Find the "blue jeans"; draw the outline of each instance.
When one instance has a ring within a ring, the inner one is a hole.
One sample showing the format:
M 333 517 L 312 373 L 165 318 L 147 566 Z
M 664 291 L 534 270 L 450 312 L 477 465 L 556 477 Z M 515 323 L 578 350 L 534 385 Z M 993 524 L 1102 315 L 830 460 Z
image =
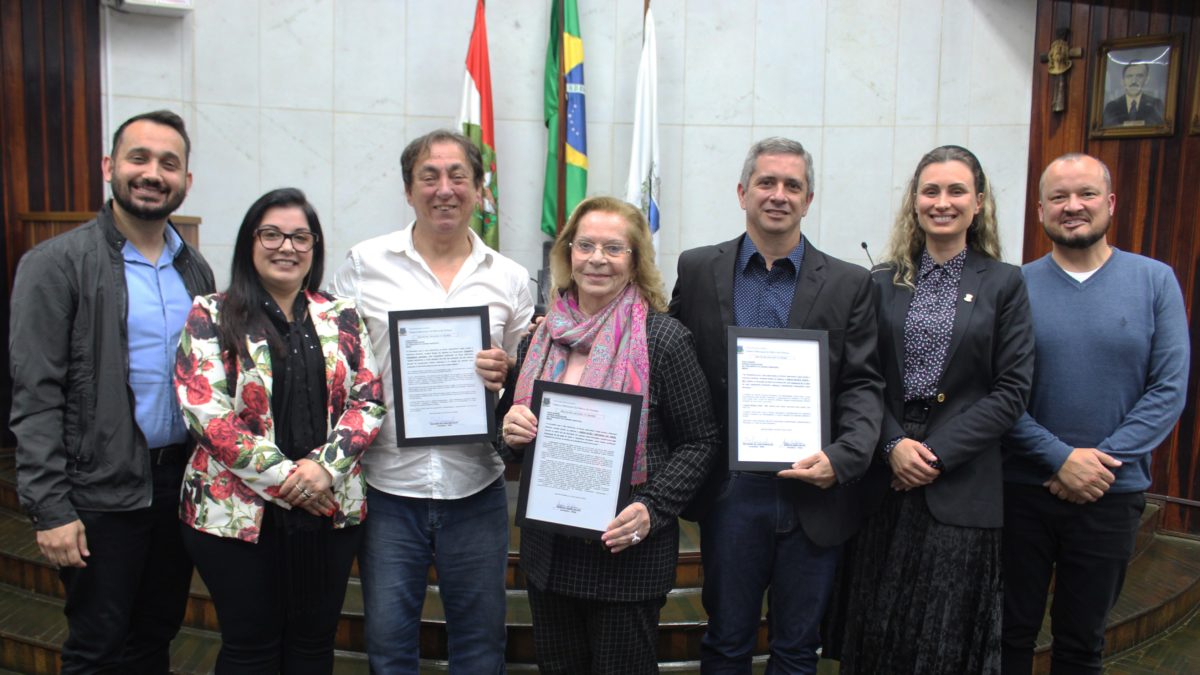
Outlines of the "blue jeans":
M 419 673 L 419 630 L 431 563 L 436 568 L 448 635 L 450 673 L 486 674 L 505 673 L 506 613 L 505 577 L 508 549 L 507 500 L 503 476 L 478 493 L 455 501 L 395 496 L 369 487 L 365 537 L 360 560 L 362 577 L 367 647 L 372 672 L 392 674 Z
M 804 533 L 797 516 L 791 480 L 750 473 L 732 471 L 711 511 L 700 521 L 702 560 L 704 573 L 703 604 L 708 615 L 708 625 L 701 647 L 701 671 L 704 675 L 734 673 L 748 675 L 761 617 L 763 595 L 768 592 L 769 674 L 816 673 L 820 640 L 820 623 L 831 594 L 840 547 L 819 547 Z

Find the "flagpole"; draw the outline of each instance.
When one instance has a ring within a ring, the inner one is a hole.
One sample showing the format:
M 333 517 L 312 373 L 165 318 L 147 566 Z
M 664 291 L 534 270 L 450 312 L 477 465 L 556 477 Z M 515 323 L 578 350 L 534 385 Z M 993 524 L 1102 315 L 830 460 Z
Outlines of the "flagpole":
M 556 162 L 557 186 L 556 215 L 555 232 L 561 231 L 565 223 L 566 217 L 566 162 L 568 102 L 567 84 L 565 77 L 565 39 L 566 29 L 565 0 L 553 0 L 559 3 L 560 26 L 557 37 L 559 54 L 558 63 L 558 92 L 559 104 L 558 127 L 558 149 Z

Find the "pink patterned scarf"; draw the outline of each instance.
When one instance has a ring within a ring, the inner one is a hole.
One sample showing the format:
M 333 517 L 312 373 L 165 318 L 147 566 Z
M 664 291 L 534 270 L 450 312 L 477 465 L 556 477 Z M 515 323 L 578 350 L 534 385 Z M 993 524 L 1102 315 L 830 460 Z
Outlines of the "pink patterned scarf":
M 573 293 L 562 296 L 556 292 L 544 322 L 538 327 L 532 338 L 516 384 L 513 403 L 529 406 L 532 398 L 533 382 L 538 379 L 561 382 L 570 353 L 574 351 L 589 354 L 579 385 L 641 395 L 642 403 L 631 481 L 634 486 L 647 480 L 646 447 L 649 398 L 649 363 L 646 330 L 647 306 L 635 284 L 629 284 L 621 294 L 593 316 L 584 316 Z

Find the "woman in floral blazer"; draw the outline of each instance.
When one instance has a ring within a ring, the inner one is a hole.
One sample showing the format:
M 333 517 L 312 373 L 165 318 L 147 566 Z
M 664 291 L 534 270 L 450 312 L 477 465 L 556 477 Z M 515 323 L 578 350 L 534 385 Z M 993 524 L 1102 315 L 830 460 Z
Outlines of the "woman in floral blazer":
M 198 444 L 184 476 L 181 505 L 185 544 L 213 598 L 224 639 L 216 667 L 217 673 L 328 673 L 332 670 L 333 642 L 350 570 L 361 536 L 359 525 L 366 516 L 365 485 L 358 460 L 376 434 L 385 414 L 381 385 L 363 324 L 352 302 L 319 292 L 324 258 L 319 219 L 301 191 L 289 188 L 269 192 L 252 205 L 241 224 L 234 251 L 230 286 L 227 292 L 196 298 L 177 351 L 175 381 L 184 417 Z

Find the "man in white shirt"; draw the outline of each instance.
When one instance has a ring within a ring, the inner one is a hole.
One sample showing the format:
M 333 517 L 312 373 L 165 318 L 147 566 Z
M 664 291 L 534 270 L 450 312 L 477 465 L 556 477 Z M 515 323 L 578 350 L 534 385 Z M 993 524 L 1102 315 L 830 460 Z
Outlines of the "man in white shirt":
M 418 673 L 419 631 L 430 563 L 435 566 L 446 619 L 451 673 L 504 673 L 505 629 L 505 577 L 508 548 L 508 522 L 503 463 L 491 443 L 397 447 L 388 320 L 388 311 L 487 305 L 492 346 L 477 353 L 474 365 L 490 390 L 500 390 L 509 366 L 509 359 L 533 314 L 526 269 L 488 247 L 468 228 L 473 210 L 483 197 L 483 165 L 479 151 L 461 134 L 440 129 L 410 142 L 400 158 L 407 199 L 417 216 L 409 227 L 357 244 L 335 274 L 330 290 L 356 299 L 382 373 L 389 412 L 381 432 L 362 460 L 368 484 L 368 515 L 361 561 L 367 646 L 373 673 Z

